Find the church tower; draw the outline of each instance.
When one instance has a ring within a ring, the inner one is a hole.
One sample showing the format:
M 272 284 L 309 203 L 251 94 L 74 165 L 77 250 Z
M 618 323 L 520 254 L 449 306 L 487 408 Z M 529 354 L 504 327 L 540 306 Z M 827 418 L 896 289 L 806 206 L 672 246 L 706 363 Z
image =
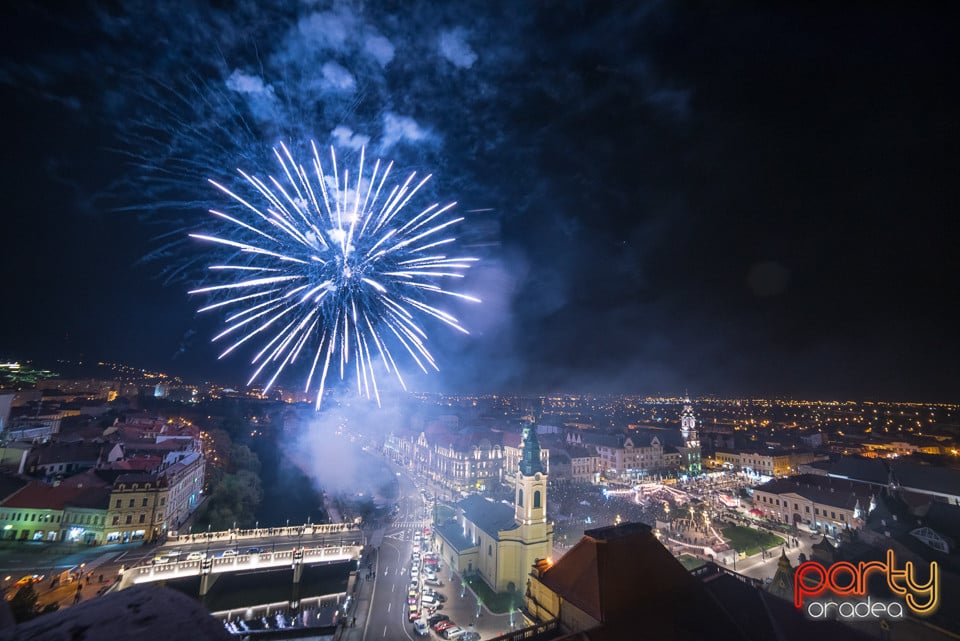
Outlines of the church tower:
M 529 425 L 523 429 L 523 443 L 518 472 L 516 476 L 515 505 L 515 521 L 522 526 L 546 524 L 546 504 L 547 476 L 542 464 L 540 446 L 535 426 Z
M 692 476 L 701 473 L 701 449 L 696 426 L 696 420 L 691 400 L 687 394 L 683 400 L 683 408 L 681 412 L 681 434 L 684 446 L 680 450 L 683 457 L 681 465 L 685 473 Z

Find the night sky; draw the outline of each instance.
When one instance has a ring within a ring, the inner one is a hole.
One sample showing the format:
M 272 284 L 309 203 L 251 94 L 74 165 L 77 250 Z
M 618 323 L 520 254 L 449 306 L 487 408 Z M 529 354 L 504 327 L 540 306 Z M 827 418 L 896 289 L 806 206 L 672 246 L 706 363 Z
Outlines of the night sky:
M 115 360 L 192 377 L 244 380 L 250 353 L 218 363 L 209 341 L 222 318 L 195 314 L 202 301 L 187 296 L 207 258 L 186 233 L 214 225 L 206 209 L 224 204 L 205 179 L 232 180 L 238 167 L 265 174 L 278 172 L 269 150 L 280 141 L 366 147 L 406 170 L 434 172 L 433 196 L 467 213 L 462 242 L 483 259 L 467 280 L 484 304 L 454 309 L 473 333 L 467 338 L 428 324 L 441 373 L 410 380 L 416 390 L 680 394 L 958 401 L 960 385 L 958 210 L 957 40 L 952 15 L 900 5 L 787 9 L 737 3 L 734 11 L 709 3 L 479 2 L 260 2 L 78 3 L 69 14 L 52 13 L 43 3 L 6 3 L 0 11 L 0 86 L 5 123 L 2 179 L 5 210 L 0 257 L 4 296 L 0 321 L 0 356 L 51 366 L 56 358 Z

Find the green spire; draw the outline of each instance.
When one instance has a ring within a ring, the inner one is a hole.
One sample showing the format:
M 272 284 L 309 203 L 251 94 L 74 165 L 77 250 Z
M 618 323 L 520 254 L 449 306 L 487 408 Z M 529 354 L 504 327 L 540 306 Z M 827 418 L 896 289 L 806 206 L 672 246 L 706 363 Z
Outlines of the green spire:
M 541 451 L 535 426 L 530 424 L 523 428 L 523 445 L 521 459 L 519 465 L 519 470 L 522 475 L 527 476 L 532 476 L 537 473 L 543 473 L 544 471 L 541 459 Z

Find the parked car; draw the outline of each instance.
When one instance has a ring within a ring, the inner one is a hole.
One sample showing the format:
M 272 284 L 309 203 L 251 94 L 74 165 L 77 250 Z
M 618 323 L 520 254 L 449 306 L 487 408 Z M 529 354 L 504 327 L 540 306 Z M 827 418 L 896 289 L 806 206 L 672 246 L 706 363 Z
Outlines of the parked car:
M 445 621 L 449 621 L 450 617 L 445 614 L 438 614 L 440 613 L 432 615 L 428 620 L 428 623 L 432 626 L 440 622 Z
M 429 578 L 424 581 L 425 586 L 426 585 L 437 587 L 441 587 L 444 585 L 442 581 L 436 578 L 430 579 Z
M 441 634 L 442 638 L 450 640 L 457 639 L 466 632 L 464 630 L 458 626 L 451 626 L 453 627 L 446 628 Z
M 414 621 L 416 619 L 420 617 L 419 609 L 417 605 L 413 604 L 408 606 L 408 617 L 410 621 Z
M 422 636 L 427 636 L 429 633 L 429 629 L 426 621 L 422 618 L 418 618 L 414 620 L 414 628 L 417 635 Z
M 456 624 L 449 620 L 449 618 L 447 619 L 436 623 L 432 626 L 435 632 L 441 634 L 446 628 L 455 626 Z
M 237 553 L 235 549 L 227 549 L 223 551 L 218 555 L 222 558 L 231 557 L 237 556 Z
M 203 560 L 206 558 L 206 554 L 202 552 L 195 551 L 188 554 L 186 558 L 187 561 L 192 561 Z

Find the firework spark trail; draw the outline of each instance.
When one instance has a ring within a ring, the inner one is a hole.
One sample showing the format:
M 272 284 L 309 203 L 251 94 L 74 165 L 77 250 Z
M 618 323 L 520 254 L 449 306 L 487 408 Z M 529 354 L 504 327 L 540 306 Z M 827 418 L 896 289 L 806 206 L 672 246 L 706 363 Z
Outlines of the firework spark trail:
M 212 180 L 208 181 L 232 200 L 237 211 L 233 215 L 210 210 L 223 226 L 219 233 L 189 234 L 193 238 L 232 251 L 231 259 L 207 268 L 219 276 L 236 275 L 237 279 L 196 289 L 189 293 L 225 297 L 200 308 L 200 312 L 226 308 L 225 329 L 212 339 L 217 342 L 231 335 L 233 341 L 219 356 L 223 358 L 248 341 L 258 338 L 263 342 L 250 364 L 256 367 L 247 385 L 272 368 L 264 393 L 272 387 L 284 369 L 302 357 L 310 363 L 304 391 L 309 393 L 319 367 L 316 403 L 318 410 L 332 370 L 344 380 L 351 365 L 359 394 L 380 400 L 377 369 L 394 375 L 405 390 L 406 386 L 398 364 L 398 355 L 404 353 L 423 371 L 440 369 L 426 346 L 427 334 L 417 319 L 431 318 L 464 333 L 469 333 L 452 314 L 433 305 L 430 298 L 446 297 L 478 303 L 477 297 L 443 288 L 442 281 L 461 278 L 477 258 L 447 255 L 442 248 L 456 246 L 451 230 L 465 218 L 449 216 L 455 202 L 441 207 L 435 202 L 408 219 L 405 208 L 432 176 L 417 180 L 414 172 L 400 185 L 389 185 L 392 162 L 383 167 L 378 158 L 368 176 L 364 176 L 365 150 L 361 149 L 358 169 L 352 180 L 349 168 L 338 167 L 335 150 L 331 146 L 329 173 L 324 170 L 316 145 L 311 142 L 310 170 L 297 163 L 285 144 L 273 150 L 287 183 L 268 175 L 266 181 L 238 169 L 240 176 L 264 202 L 259 205 Z

